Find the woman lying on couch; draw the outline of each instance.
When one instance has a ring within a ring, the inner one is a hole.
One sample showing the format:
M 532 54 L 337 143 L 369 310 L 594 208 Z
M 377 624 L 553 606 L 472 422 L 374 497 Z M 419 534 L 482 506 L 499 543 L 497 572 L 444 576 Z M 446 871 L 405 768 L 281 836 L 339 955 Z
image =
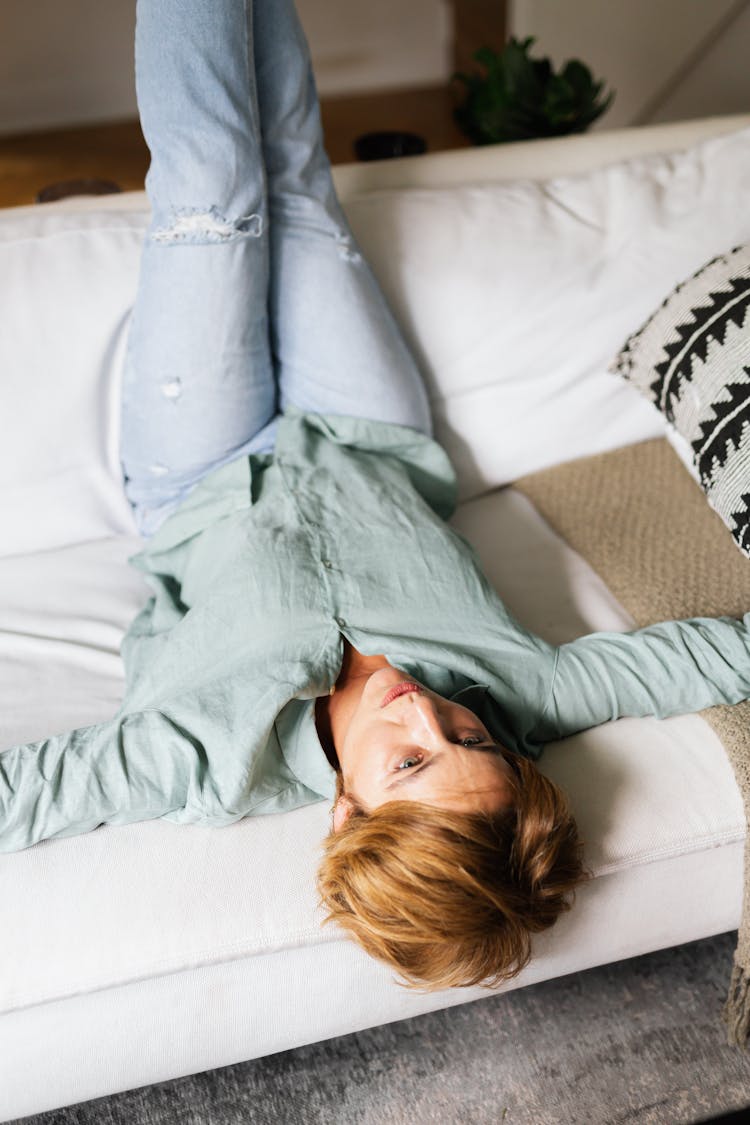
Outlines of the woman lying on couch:
M 533 766 L 544 743 L 624 715 L 672 715 L 750 696 L 750 650 L 746 620 L 701 618 L 661 624 L 627 634 L 598 633 L 555 648 L 514 621 L 485 578 L 471 547 L 445 524 L 454 506 L 454 473 L 433 438 L 422 378 L 337 202 L 321 137 L 318 107 L 306 46 L 290 0 L 138 0 L 135 76 L 142 124 L 153 157 L 146 182 L 152 210 L 129 337 L 123 386 L 122 453 L 125 487 L 146 545 L 133 561 L 154 591 L 122 642 L 126 681 L 123 703 L 112 720 L 6 751 L 0 761 L 0 848 L 7 851 L 98 827 L 155 818 L 217 826 L 326 799 L 335 801 L 318 884 L 329 915 L 409 982 L 435 988 L 498 981 L 516 973 L 530 957 L 530 935 L 553 924 L 583 876 L 581 846 L 563 793 Z

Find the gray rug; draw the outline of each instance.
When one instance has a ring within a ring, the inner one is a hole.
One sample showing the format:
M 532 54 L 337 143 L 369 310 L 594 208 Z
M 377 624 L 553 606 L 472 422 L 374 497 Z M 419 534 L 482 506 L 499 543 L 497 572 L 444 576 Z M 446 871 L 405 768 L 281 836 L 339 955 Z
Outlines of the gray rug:
M 689 1125 L 750 1104 L 750 1055 L 725 1046 L 720 1014 L 733 953 L 734 935 L 725 935 L 439 1012 L 269 1057 L 23 1119 L 24 1125 L 423 1125 L 609 1125 L 634 1122 L 652 1125 Z

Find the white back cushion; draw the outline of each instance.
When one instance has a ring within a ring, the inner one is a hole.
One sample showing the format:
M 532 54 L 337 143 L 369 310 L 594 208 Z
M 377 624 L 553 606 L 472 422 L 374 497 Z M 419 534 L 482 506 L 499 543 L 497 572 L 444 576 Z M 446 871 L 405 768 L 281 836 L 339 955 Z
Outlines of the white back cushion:
M 683 153 L 635 158 L 577 176 L 447 188 L 380 191 L 349 200 L 346 207 L 357 234 L 399 316 L 429 383 L 437 432 L 458 470 L 464 499 L 543 467 L 663 434 L 665 425 L 656 410 L 606 370 L 614 354 L 677 282 L 712 256 L 749 239 L 750 129 L 698 143 Z
M 576 176 L 446 187 L 375 191 L 347 199 L 346 210 L 421 364 L 430 389 L 438 434 L 458 468 L 463 499 L 548 465 L 663 433 L 663 421 L 648 403 L 605 369 L 614 353 L 674 283 L 712 255 L 750 238 L 750 129 L 701 142 L 682 153 L 635 158 Z M 140 249 L 149 214 L 129 196 L 122 212 L 91 200 L 90 210 L 10 209 L 0 215 L 0 407 L 5 422 L 0 450 L 0 554 L 7 555 L 61 546 L 134 530 L 121 487 L 118 450 L 119 390 L 130 311 L 136 290 Z
M 46 213 L 42 204 L 37 213 L 0 213 L 0 416 L 3 420 L 0 448 L 0 555 L 6 556 L 62 546 L 119 533 L 133 533 L 134 527 L 119 479 L 119 392 L 125 341 L 137 280 L 141 242 L 148 214 Z

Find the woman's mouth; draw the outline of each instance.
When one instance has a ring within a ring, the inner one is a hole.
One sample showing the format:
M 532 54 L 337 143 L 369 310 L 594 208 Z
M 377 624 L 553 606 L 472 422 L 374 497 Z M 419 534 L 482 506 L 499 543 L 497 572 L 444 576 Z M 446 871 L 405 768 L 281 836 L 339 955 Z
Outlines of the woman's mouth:
M 403 681 L 388 690 L 384 696 L 380 705 L 381 709 L 385 707 L 398 697 L 404 694 L 416 692 L 422 692 L 422 686 L 412 681 Z

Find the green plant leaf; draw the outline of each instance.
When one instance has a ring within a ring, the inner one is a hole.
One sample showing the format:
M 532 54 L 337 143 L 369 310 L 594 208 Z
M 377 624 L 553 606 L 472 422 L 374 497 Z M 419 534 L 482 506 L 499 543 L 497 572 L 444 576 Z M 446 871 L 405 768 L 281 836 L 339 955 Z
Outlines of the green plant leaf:
M 561 76 L 579 97 L 585 97 L 600 89 L 603 83 L 594 84 L 592 71 L 579 60 L 573 59 L 566 62 L 561 72 Z
M 493 70 L 497 67 L 498 61 L 498 54 L 489 47 L 481 47 L 473 53 L 472 57 L 489 71 Z
M 456 73 L 452 78 L 464 87 L 465 99 L 453 112 L 460 129 L 476 144 L 582 132 L 610 106 L 614 91 L 603 94 L 604 82 L 594 80 L 590 69 L 578 59 L 568 60 L 557 74 L 548 58 L 532 59 L 529 53 L 535 38 L 528 37 L 522 40 L 512 38 L 500 52 L 482 46 L 472 56 L 484 69 L 483 73 Z

